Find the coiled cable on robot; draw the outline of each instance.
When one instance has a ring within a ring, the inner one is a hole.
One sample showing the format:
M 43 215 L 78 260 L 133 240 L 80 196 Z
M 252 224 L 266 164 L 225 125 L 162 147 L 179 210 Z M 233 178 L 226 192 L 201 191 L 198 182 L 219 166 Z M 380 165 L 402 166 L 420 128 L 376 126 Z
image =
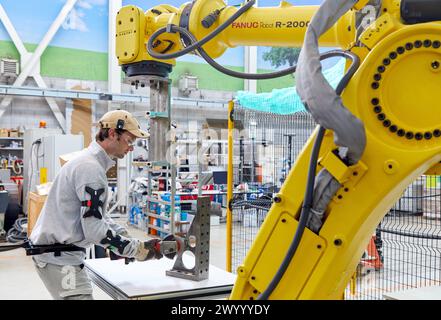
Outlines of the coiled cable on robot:
M 282 70 L 267 73 L 259 74 L 245 73 L 236 71 L 226 68 L 218 63 L 212 58 L 209 55 L 202 47 L 198 47 L 196 50 L 202 58 L 214 68 L 219 71 L 230 76 L 237 78 L 255 80 L 260 80 L 276 78 L 288 75 L 294 73 L 296 70 L 297 66 L 295 65 Z M 189 31 L 184 28 L 175 25 L 171 25 L 170 28 L 171 31 L 178 32 L 189 40 L 193 43 L 197 43 L 195 37 Z
M 206 43 L 212 39 L 229 26 L 244 13 L 249 9 L 255 4 L 256 0 L 250 0 L 242 7 L 222 24 L 218 27 L 212 32 L 204 38 L 192 44 L 177 52 L 166 54 L 165 53 L 161 54 L 154 51 L 154 42 L 158 36 L 164 33 L 169 33 L 173 30 L 169 30 L 170 25 L 162 28 L 153 33 L 149 40 L 147 44 L 147 50 L 150 55 L 154 58 L 161 60 L 175 59 L 193 51 L 199 48 Z
M 296 71 L 296 65 L 278 71 L 260 74 L 245 73 L 236 71 L 226 68 L 215 61 L 202 47 L 205 44 L 212 39 L 229 26 L 244 13 L 255 4 L 255 0 L 250 0 L 233 15 L 211 33 L 204 38 L 198 41 L 192 33 L 186 29 L 176 25 L 169 25 L 160 29 L 153 33 L 147 44 L 147 51 L 151 57 L 162 60 L 174 59 L 196 50 L 199 55 L 209 64 L 214 68 L 219 71 L 230 76 L 237 78 L 253 80 L 261 80 L 277 78 L 291 74 Z M 185 36 L 191 43 L 191 45 L 185 47 L 184 49 L 174 53 L 166 54 L 161 54 L 154 51 L 154 43 L 158 36 L 164 33 L 175 33 L 179 32 L 181 36 Z

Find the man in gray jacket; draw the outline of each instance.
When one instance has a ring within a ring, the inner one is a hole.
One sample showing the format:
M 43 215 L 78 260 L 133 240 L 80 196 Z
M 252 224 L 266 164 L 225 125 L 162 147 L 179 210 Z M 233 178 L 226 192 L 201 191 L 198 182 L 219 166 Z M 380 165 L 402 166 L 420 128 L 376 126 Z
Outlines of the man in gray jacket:
M 121 226 L 113 222 L 107 214 L 105 205 L 107 198 L 108 183 L 106 173 L 114 164 L 113 159 L 117 158 L 121 159 L 133 149 L 136 138 L 147 138 L 150 134 L 141 130 L 137 120 L 129 112 L 119 110 L 106 113 L 99 121 L 100 129 L 95 140 L 90 145 L 62 167 L 55 179 L 29 240 L 33 246 L 63 247 L 67 249 L 44 253 L 32 256 L 39 276 L 54 299 L 93 299 L 91 281 L 84 269 L 85 249 L 93 245 L 99 245 L 122 257 L 133 258 L 139 261 L 163 258 L 157 245 L 160 240 L 154 239 L 145 242 L 135 239 L 129 238 L 126 230 Z

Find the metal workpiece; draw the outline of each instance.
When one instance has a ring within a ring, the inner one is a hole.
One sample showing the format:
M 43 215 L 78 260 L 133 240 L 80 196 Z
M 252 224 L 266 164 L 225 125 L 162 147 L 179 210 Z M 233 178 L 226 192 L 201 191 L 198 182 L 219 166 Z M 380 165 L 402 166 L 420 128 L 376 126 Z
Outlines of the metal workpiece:
M 166 258 L 170 259 L 174 259 L 174 257 L 182 251 L 182 250 L 185 246 L 185 242 L 183 238 L 175 236 L 171 234 L 167 236 L 160 242 L 160 251 Z
M 166 271 L 166 275 L 174 277 L 197 281 L 208 279 L 209 273 L 209 256 L 210 234 L 210 216 L 209 212 L 210 206 L 210 197 L 198 197 L 197 204 L 197 211 L 189 230 L 187 233 L 183 242 L 182 241 L 183 247 L 178 250 L 178 254 L 174 265 L 172 269 Z M 193 268 L 188 268 L 184 265 L 183 256 L 188 251 L 193 252 L 195 261 Z

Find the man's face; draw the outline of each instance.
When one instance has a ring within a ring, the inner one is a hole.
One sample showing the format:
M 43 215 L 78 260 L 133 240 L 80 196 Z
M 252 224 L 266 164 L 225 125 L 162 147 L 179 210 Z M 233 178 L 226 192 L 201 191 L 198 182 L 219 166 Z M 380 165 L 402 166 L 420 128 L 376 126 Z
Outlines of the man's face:
M 123 159 L 127 153 L 134 150 L 134 144 L 136 140 L 136 136 L 135 136 L 129 132 L 124 132 L 123 134 L 119 135 L 115 132 L 114 139 L 114 143 L 113 154 L 116 158 Z

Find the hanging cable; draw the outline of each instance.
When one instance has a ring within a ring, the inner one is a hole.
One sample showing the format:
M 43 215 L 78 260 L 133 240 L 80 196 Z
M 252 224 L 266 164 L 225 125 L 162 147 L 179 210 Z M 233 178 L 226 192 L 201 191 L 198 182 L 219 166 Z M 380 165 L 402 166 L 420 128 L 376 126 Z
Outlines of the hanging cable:
M 175 59 L 193 51 L 198 48 L 205 44 L 212 39 L 229 26 L 245 12 L 249 9 L 255 4 L 255 0 L 250 0 L 234 14 L 207 36 L 180 51 L 174 53 L 166 54 L 161 54 L 154 51 L 154 42 L 158 36 L 164 33 L 170 33 L 169 27 L 172 25 L 162 28 L 153 33 L 149 40 L 147 44 L 147 50 L 150 55 L 154 58 L 161 60 Z
M 34 167 L 33 158 L 35 150 L 35 145 L 38 145 L 36 157 L 35 161 L 36 161 L 38 167 L 38 153 L 39 147 L 42 142 L 41 139 L 37 139 L 32 143 L 30 153 L 30 163 L 28 168 L 30 169 L 28 173 L 28 177 L 27 190 L 28 193 L 31 192 L 31 188 L 33 187 L 34 173 Z
M 198 41 L 192 33 L 186 29 L 175 25 L 169 25 L 157 30 L 149 39 L 147 46 L 148 53 L 154 58 L 162 60 L 173 59 L 180 57 L 190 52 L 195 51 L 208 63 L 214 68 L 219 71 L 230 76 L 237 78 L 253 80 L 261 80 L 277 78 L 294 73 L 296 70 L 296 66 L 291 66 L 285 69 L 273 72 L 260 74 L 245 73 L 232 70 L 224 67 L 216 62 L 202 47 L 205 44 L 216 36 L 231 24 L 244 13 L 254 5 L 255 0 L 252 0 L 242 7 L 233 15 L 206 37 Z M 179 33 L 190 41 L 191 45 L 180 51 L 168 54 L 161 54 L 154 51 L 154 43 L 157 37 L 166 32 L 169 33 Z
M 202 47 L 198 47 L 196 50 L 202 58 L 214 68 L 219 71 L 230 76 L 243 79 L 256 80 L 260 80 L 271 79 L 280 77 L 291 74 L 295 72 L 297 67 L 296 65 L 289 67 L 285 69 L 273 72 L 260 74 L 245 73 L 236 71 L 226 68 L 218 63 L 213 59 L 209 55 Z M 191 43 L 195 43 L 196 41 L 195 37 L 186 29 L 175 25 L 173 25 L 170 27 L 172 31 L 177 32 L 186 37 Z
M 292 241 L 286 255 L 283 260 L 278 270 L 268 286 L 261 294 L 258 298 L 258 300 L 267 300 L 279 283 L 283 276 L 297 250 L 303 235 L 310 214 L 310 210 L 312 207 L 317 161 L 321 145 L 326 129 L 320 126 L 312 149 L 308 171 L 307 183 L 304 200 L 300 216 L 299 223 Z M 359 64 L 359 57 L 352 53 L 343 51 L 336 50 L 320 56 L 321 61 L 325 55 L 328 58 L 338 56 L 344 57 L 352 61 L 351 65 L 346 73 L 339 83 L 336 89 L 336 92 L 339 96 L 343 91 L 349 81 L 358 68 Z
M 23 243 L 18 243 L 20 244 L 12 244 L 0 245 L 0 252 L 3 252 L 17 249 L 22 248 L 23 248 Z

